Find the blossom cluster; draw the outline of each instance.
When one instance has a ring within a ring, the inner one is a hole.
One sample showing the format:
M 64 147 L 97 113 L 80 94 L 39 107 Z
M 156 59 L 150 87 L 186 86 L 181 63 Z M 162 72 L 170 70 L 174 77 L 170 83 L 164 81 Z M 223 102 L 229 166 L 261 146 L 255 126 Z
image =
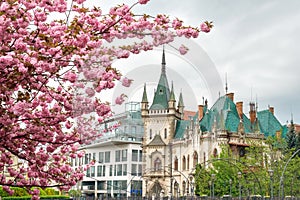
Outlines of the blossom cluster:
M 212 27 L 212 23 L 206 22 L 197 27 L 184 26 L 182 21 L 177 18 L 173 20 L 166 15 L 160 14 L 154 17 L 146 14 L 140 15 L 132 13 L 132 7 L 141 4 L 147 4 L 149 0 L 139 0 L 134 5 L 130 6 L 123 4 L 111 8 L 108 14 L 103 14 L 100 7 L 86 8 L 83 4 L 84 0 L 74 0 L 69 8 L 65 0 L 37 0 L 33 1 L 23 0 L 14 1 L 5 0 L 0 3 L 0 136 L 0 185 L 5 185 L 4 189 L 10 193 L 9 186 L 25 187 L 29 189 L 34 186 L 55 186 L 67 189 L 83 178 L 85 167 L 71 168 L 70 159 L 82 156 L 82 152 L 78 150 L 79 145 L 89 142 L 105 133 L 94 129 L 91 125 L 93 120 L 99 123 L 112 115 L 109 103 L 101 101 L 98 95 L 106 90 L 112 89 L 118 81 L 125 87 L 129 87 L 133 80 L 122 76 L 118 70 L 112 67 L 112 62 L 116 59 L 128 58 L 132 54 L 150 50 L 157 46 L 172 42 L 175 37 L 197 38 L 200 32 L 209 32 Z M 125 45 L 114 46 L 106 45 L 116 40 L 122 40 L 132 38 L 138 39 Z M 121 93 L 114 103 L 121 104 L 125 101 L 126 95 Z M 59 12 L 68 17 L 53 20 L 50 16 Z M 183 45 L 179 49 L 180 54 L 185 54 L 189 49 Z M 40 194 L 36 191 L 31 191 L 34 199 Z M 96 117 L 83 117 L 94 113 Z M 10 178 L 6 177 L 4 170 L 9 173 Z

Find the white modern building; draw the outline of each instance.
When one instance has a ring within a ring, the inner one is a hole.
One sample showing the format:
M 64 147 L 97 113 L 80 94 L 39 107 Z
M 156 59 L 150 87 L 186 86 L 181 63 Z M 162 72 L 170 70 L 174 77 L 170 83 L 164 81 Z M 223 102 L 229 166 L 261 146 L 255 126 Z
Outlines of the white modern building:
M 82 147 L 85 151 L 85 156 L 79 160 L 73 160 L 73 167 L 86 165 L 93 160 L 95 161 L 95 165 L 90 167 L 87 171 L 82 181 L 77 184 L 77 189 L 81 190 L 83 196 L 84 196 L 88 199 L 101 199 L 107 197 L 119 197 L 142 196 L 142 182 L 141 178 L 142 174 L 142 150 L 141 145 L 143 134 L 144 133 L 140 110 L 140 103 L 135 102 L 131 102 L 125 104 L 125 112 L 114 116 L 101 125 L 104 127 L 109 127 L 116 123 L 121 124 L 118 128 L 112 132 L 105 133 L 102 137 L 90 144 Z

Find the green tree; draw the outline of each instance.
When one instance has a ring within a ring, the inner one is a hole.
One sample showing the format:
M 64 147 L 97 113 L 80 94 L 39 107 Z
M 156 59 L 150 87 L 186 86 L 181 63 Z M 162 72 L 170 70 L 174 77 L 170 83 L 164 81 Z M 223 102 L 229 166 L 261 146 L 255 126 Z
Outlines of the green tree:
M 296 143 L 298 143 L 300 142 L 296 140 L 299 140 L 297 137 L 294 124 L 292 119 L 291 122 L 290 126 L 288 130 L 288 133 L 286 135 L 287 148 L 290 149 L 292 149 L 296 147 Z

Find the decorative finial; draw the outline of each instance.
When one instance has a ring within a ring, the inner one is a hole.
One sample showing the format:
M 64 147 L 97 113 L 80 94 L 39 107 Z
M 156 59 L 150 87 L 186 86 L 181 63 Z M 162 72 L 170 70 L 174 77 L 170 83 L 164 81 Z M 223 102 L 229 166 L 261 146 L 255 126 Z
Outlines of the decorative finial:
M 227 71 L 225 74 L 225 94 L 227 94 L 228 90 L 227 77 Z

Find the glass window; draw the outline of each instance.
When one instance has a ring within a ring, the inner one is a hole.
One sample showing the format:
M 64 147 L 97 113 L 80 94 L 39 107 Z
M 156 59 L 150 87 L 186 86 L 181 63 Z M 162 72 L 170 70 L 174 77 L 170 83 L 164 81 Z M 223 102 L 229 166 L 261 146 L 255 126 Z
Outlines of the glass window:
M 142 164 L 139 164 L 138 167 L 138 176 L 142 176 Z
M 92 160 L 95 161 L 96 161 L 96 153 L 93 153 L 93 157 Z
M 113 165 L 110 165 L 109 172 L 109 176 L 112 176 L 113 174 Z
M 139 161 L 142 162 L 142 150 L 139 150 Z
M 116 150 L 115 153 L 115 162 L 120 162 L 121 152 L 120 150 Z
M 88 164 L 88 154 L 85 154 L 84 159 L 85 157 L 85 163 L 83 164 Z
M 127 154 L 128 150 L 127 149 L 123 149 L 125 150 L 122 150 L 122 161 L 127 161 Z
M 90 177 L 90 168 L 88 168 L 86 172 L 86 177 Z
M 104 190 L 105 188 L 105 181 L 97 181 L 97 190 Z
M 111 190 L 112 186 L 112 181 L 108 180 L 110 181 L 107 181 L 107 190 Z
M 106 151 L 108 152 L 105 152 L 105 163 L 109 163 L 110 161 L 110 151 Z
M 95 177 L 95 166 L 91 166 L 91 177 Z
M 100 166 L 97 166 L 97 175 L 99 178 L 102 174 L 102 166 L 98 165 Z
M 132 150 L 132 161 L 138 161 L 138 150 Z
M 136 176 L 137 174 L 137 164 L 132 164 L 131 167 L 131 174 L 132 176 Z
M 118 164 L 117 167 L 117 176 L 122 176 L 122 164 Z
M 123 176 L 126 176 L 127 174 L 127 164 L 123 164 Z
M 99 163 L 103 163 L 104 161 L 104 152 L 99 152 L 99 159 L 98 157 Z

